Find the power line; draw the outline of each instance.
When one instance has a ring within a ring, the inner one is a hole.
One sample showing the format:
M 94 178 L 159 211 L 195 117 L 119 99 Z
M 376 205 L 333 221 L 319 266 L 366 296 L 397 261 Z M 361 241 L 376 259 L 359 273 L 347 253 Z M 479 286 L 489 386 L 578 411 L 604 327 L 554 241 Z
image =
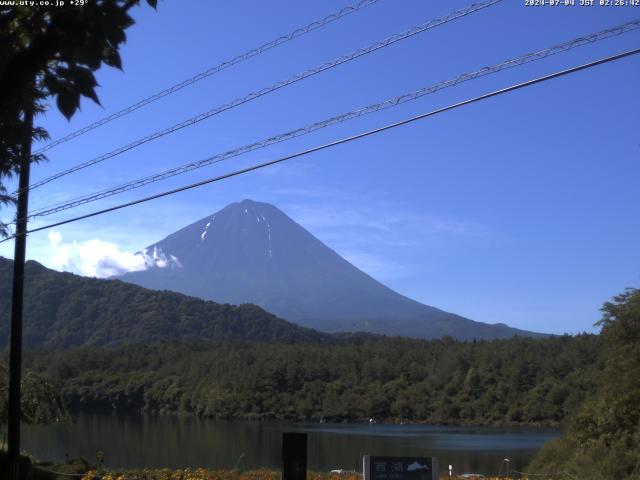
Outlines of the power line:
M 464 106 L 543 82 L 627 57 L 640 53 L 640 48 L 617 54 L 530 80 L 475 97 L 381 127 L 305 150 L 269 161 L 224 174 L 174 189 L 83 215 L 29 230 L 25 234 L 36 232 L 100 215 L 160 198 L 243 174 L 270 166 L 326 149 L 379 133 Z M 15 234 L 0 241 L 1 243 L 17 237 Z
M 536 51 L 487 67 L 471 72 L 465 73 L 453 78 L 361 108 L 274 136 L 219 154 L 116 186 L 66 201 L 36 209 L 28 218 L 43 217 L 118 194 L 184 173 L 210 165 L 266 147 L 302 136 L 323 128 L 399 105 L 463 82 L 535 61 L 582 46 L 629 32 L 640 28 L 640 19 L 561 43 L 542 50 Z
M 142 138 L 95 158 L 53 175 L 33 184 L 29 188 L 34 189 L 39 187 L 59 178 L 96 164 L 154 140 L 197 123 L 213 116 L 307 78 L 339 65 L 373 52 L 415 35 L 457 19 L 498 3 L 503 0 L 486 0 L 453 12 L 448 15 L 414 27 L 403 32 L 395 34 L 383 40 L 357 50 L 314 68 L 310 69 L 257 91 L 252 92 L 244 96 L 167 128 Z
M 295 75 L 287 79 L 276 83 L 257 91 L 253 92 L 167 128 L 156 132 L 95 158 L 82 163 L 53 175 L 31 185 L 30 190 L 37 188 L 57 179 L 109 159 L 139 146 L 200 122 L 213 116 L 241 105 L 337 66 L 391 45 L 395 43 L 436 27 L 445 24 L 501 2 L 503 0 L 485 0 L 453 12 L 443 17 L 413 27 L 403 32 L 395 34 L 383 40 L 359 49 L 316 67 Z
M 199 73 L 118 111 L 84 127 L 45 145 L 34 153 L 39 154 L 97 128 L 146 106 L 162 98 L 194 84 L 221 71 L 265 52 L 322 27 L 380 1 L 381 0 L 361 0 L 360 2 L 349 5 L 334 13 L 330 14 L 303 27 L 298 28 L 287 34 L 265 43 L 242 54 Z

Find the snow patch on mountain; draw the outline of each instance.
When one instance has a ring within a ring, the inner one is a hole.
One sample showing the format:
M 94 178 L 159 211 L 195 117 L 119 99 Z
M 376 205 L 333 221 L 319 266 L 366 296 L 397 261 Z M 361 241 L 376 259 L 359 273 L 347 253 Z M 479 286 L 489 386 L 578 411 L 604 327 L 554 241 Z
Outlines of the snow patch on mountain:
M 215 215 L 213 215 L 211 219 L 206 225 L 203 232 L 202 232 L 200 236 L 202 241 L 204 241 L 205 236 L 210 226 L 214 220 L 215 219 Z

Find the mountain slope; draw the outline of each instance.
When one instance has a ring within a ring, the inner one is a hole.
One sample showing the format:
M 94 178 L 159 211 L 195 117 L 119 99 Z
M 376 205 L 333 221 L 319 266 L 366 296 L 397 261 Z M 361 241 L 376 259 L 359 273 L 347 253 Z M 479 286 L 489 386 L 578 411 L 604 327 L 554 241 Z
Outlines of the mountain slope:
M 50 270 L 34 261 L 28 261 L 25 272 L 25 285 L 24 346 L 62 348 L 77 346 L 95 346 L 167 340 L 196 340 L 312 341 L 317 342 L 329 341 L 331 336 L 286 322 L 254 305 L 231 306 L 218 304 L 172 292 L 157 292 L 119 281 L 95 279 Z M 13 261 L 0 257 L 0 349 L 8 344 Z
M 211 300 L 235 304 L 254 303 L 285 319 L 324 331 L 365 331 L 422 338 L 433 338 L 448 335 L 460 339 L 481 339 L 506 338 L 515 335 L 538 335 L 499 324 L 491 325 L 473 321 L 417 302 L 395 292 L 352 265 L 277 208 L 268 204 L 245 200 L 230 205 L 218 212 L 181 229 L 145 250 L 146 254 L 158 260 L 148 269 L 123 275 L 122 280 L 153 289 L 167 289 Z

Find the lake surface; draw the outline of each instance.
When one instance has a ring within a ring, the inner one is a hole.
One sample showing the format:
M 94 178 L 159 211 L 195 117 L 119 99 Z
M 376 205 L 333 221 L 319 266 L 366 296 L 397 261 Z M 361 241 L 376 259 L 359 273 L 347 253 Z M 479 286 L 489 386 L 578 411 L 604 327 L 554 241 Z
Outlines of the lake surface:
M 23 426 L 23 449 L 42 460 L 64 461 L 66 454 L 71 458 L 83 457 L 94 463 L 96 450 L 103 450 L 107 468 L 177 468 L 182 467 L 233 468 L 239 460 L 239 468 L 245 469 L 261 467 L 280 469 L 282 431 L 308 432 L 309 436 L 308 453 L 309 468 L 321 471 L 339 468 L 361 470 L 362 455 L 437 456 L 442 474 L 451 463 L 457 473 L 472 472 L 496 475 L 504 458 L 510 458 L 511 469 L 523 469 L 544 442 L 559 436 L 561 431 L 554 429 L 453 427 L 445 426 L 362 424 L 326 424 L 208 420 L 188 417 L 152 416 L 121 416 L 114 414 L 83 414 L 74 415 L 73 421 L 51 426 Z

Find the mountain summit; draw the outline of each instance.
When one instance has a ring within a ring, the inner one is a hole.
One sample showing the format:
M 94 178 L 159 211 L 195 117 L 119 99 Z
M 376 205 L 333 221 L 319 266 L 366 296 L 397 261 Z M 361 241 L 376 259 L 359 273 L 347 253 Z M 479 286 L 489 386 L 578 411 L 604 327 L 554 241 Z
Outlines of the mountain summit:
M 395 292 L 352 265 L 273 205 L 245 200 L 230 205 L 217 212 L 179 230 L 144 250 L 156 260 L 147 270 L 127 273 L 120 279 L 152 289 L 170 290 L 214 301 L 234 304 L 253 303 L 285 319 L 324 331 L 362 331 L 425 338 L 441 337 L 447 335 L 460 339 L 485 339 L 510 337 L 514 335 L 537 335 L 500 324 L 492 325 L 473 321 L 412 300 Z

